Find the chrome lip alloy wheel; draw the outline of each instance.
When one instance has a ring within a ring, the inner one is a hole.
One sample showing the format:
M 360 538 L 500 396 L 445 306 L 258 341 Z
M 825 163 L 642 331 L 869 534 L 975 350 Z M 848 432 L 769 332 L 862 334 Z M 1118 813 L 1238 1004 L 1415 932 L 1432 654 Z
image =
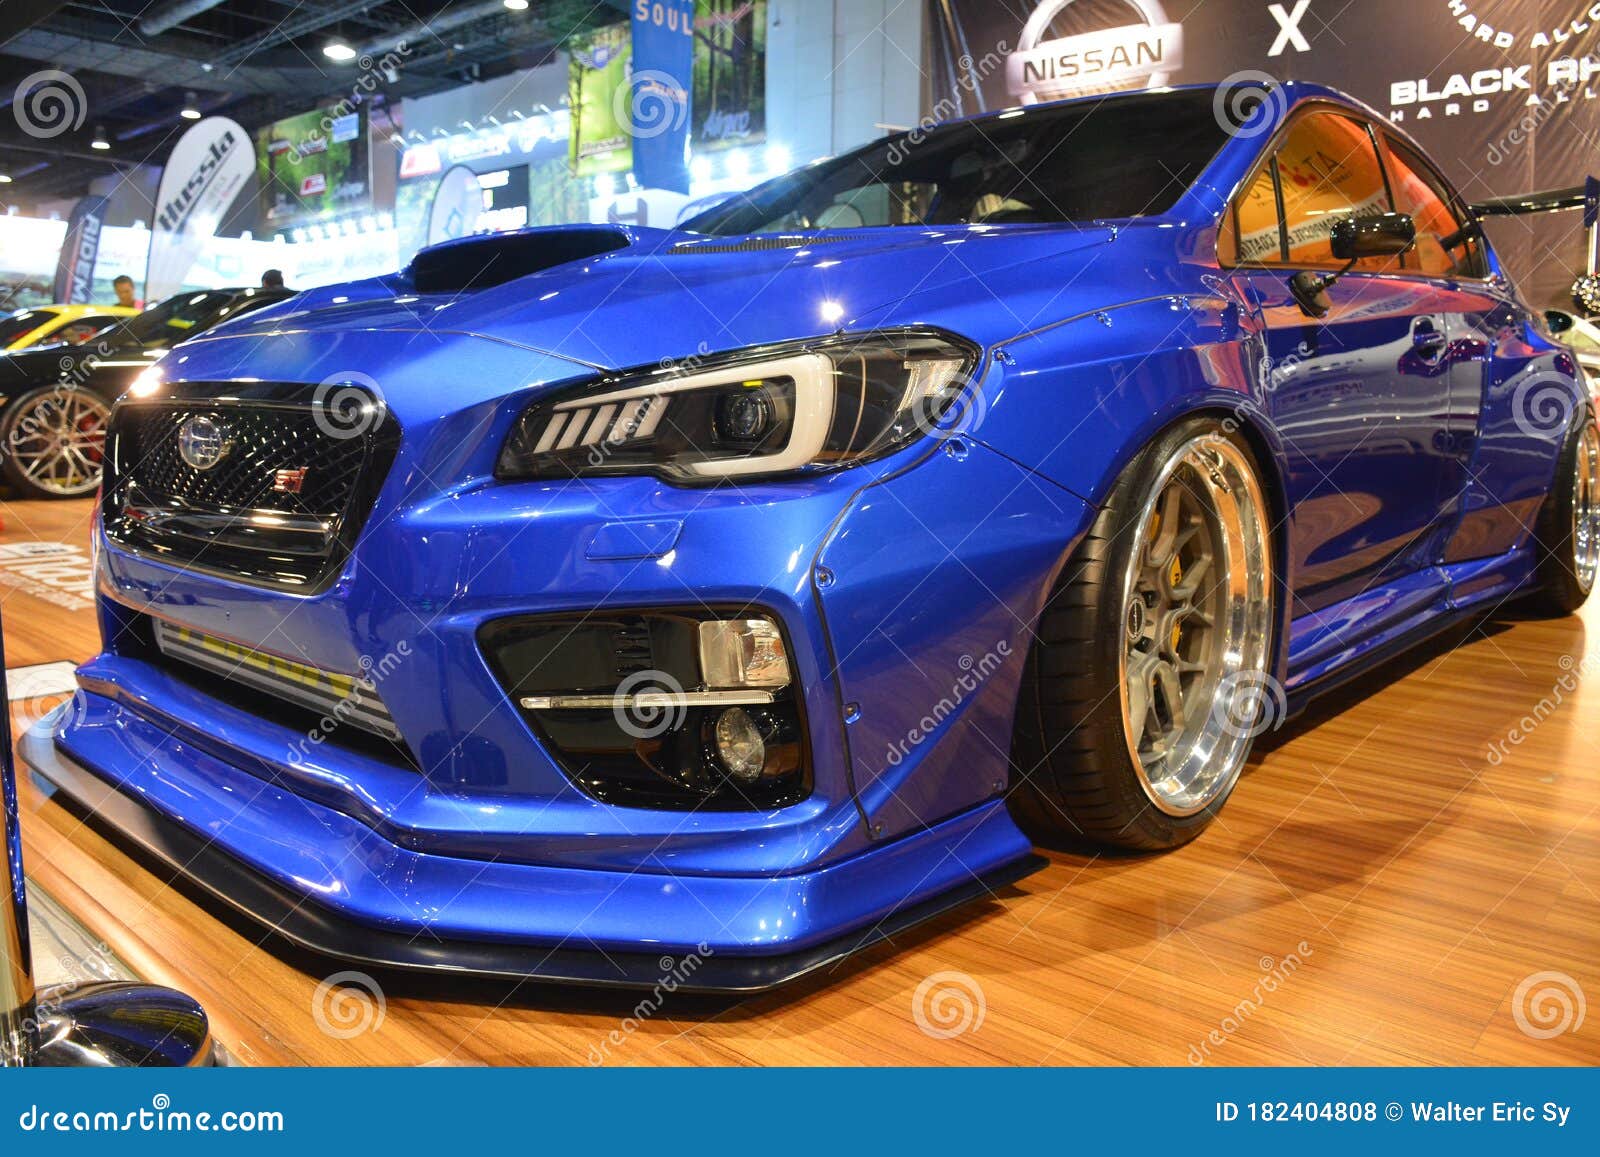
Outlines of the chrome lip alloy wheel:
M 1600 437 L 1593 422 L 1587 424 L 1578 444 L 1575 465 L 1572 533 L 1576 579 L 1583 593 L 1590 593 L 1600 570 Z
M 1271 562 L 1265 503 L 1255 474 L 1243 452 L 1228 439 L 1207 435 L 1182 444 L 1165 463 L 1135 525 L 1136 543 L 1123 583 L 1121 691 L 1125 738 L 1142 789 L 1161 812 L 1180 817 L 1200 812 L 1229 790 L 1243 767 L 1254 732 L 1234 721 L 1253 718 L 1260 701 L 1271 628 Z
M 16 419 L 10 450 L 22 475 L 33 485 L 47 492 L 64 496 L 79 496 L 93 492 L 100 483 L 106 424 L 110 408 L 99 396 L 80 390 L 67 390 L 40 398 Z

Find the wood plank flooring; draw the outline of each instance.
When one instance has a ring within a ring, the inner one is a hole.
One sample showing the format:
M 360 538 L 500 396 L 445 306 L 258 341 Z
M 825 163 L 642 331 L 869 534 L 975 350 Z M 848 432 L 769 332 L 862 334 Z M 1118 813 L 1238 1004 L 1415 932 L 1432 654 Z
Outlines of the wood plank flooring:
M 1501 621 L 1459 630 L 1264 738 L 1223 820 L 1195 844 L 1163 857 L 1125 857 L 1050 850 L 1047 867 L 988 901 L 949 915 L 788 990 L 740 1002 L 672 996 L 656 1013 L 635 1021 L 636 996 L 389 974 L 375 976 L 383 1003 L 354 989 L 318 990 L 345 966 L 285 947 L 133 858 L 28 781 L 21 788 L 28 872 L 143 977 L 184 987 L 206 1004 L 220 1040 L 246 1064 L 1475 1064 L 1600 1064 L 1600 951 L 1600 606 L 1583 615 L 1560 621 Z M 92 611 L 72 608 L 72 568 L 86 548 L 89 502 L 0 504 L 0 594 L 8 665 L 88 658 L 97 647 Z M 20 543 L 60 544 L 55 568 L 31 546 L 20 564 L 5 551 Z M 49 704 L 14 703 L 17 720 Z

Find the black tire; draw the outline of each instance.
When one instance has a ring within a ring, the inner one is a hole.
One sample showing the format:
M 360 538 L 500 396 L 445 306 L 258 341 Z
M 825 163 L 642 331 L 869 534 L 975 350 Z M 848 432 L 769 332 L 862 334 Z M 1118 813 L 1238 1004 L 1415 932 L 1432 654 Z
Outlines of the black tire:
M 1595 519 L 1597 473 L 1600 469 L 1600 439 L 1592 415 L 1587 413 L 1568 433 L 1559 458 L 1554 482 L 1541 507 L 1534 532 L 1539 590 L 1529 599 L 1529 605 L 1537 612 L 1559 618 L 1573 613 L 1584 604 L 1594 586 L 1597 525 Z
M 93 495 L 101 478 L 100 456 L 109 404 L 95 392 L 67 385 L 35 389 L 11 401 L 0 416 L 0 474 L 18 499 L 66 499 Z
M 1120 476 L 1087 536 L 1058 578 L 1044 608 L 1024 672 L 1017 713 L 1008 799 L 1013 815 L 1029 834 L 1043 843 L 1090 841 L 1120 848 L 1155 850 L 1176 847 L 1196 837 L 1215 817 L 1231 793 L 1257 727 L 1254 714 L 1246 722 L 1243 752 L 1217 797 L 1191 814 L 1170 814 L 1155 804 L 1147 778 L 1135 767 L 1134 741 L 1124 726 L 1123 663 L 1135 631 L 1131 601 L 1124 599 L 1124 577 L 1148 563 L 1145 520 L 1156 502 L 1164 464 L 1200 438 L 1230 445 L 1249 469 L 1260 511 L 1271 522 L 1259 485 L 1262 475 L 1247 444 L 1215 419 L 1197 418 L 1178 423 L 1145 447 Z M 1270 650 L 1275 597 L 1270 531 L 1258 523 L 1264 544 L 1266 622 L 1257 622 L 1262 667 Z M 1262 682 L 1254 685 L 1255 704 L 1282 715 L 1281 689 L 1270 692 L 1278 702 L 1262 704 Z M 1239 672 L 1272 684 L 1264 673 Z

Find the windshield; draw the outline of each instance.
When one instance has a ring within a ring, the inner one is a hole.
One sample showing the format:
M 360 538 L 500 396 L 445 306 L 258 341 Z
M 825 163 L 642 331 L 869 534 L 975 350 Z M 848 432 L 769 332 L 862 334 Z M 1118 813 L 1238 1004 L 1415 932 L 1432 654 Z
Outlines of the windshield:
M 14 342 L 58 316 L 54 310 L 21 310 L 0 319 L 0 349 L 5 349 Z
M 222 310 L 232 302 L 236 295 L 232 292 L 207 291 L 181 294 L 166 300 L 106 332 L 104 337 L 117 345 L 151 348 L 167 348 L 206 328 L 217 320 Z
M 684 223 L 685 230 L 714 235 L 912 225 L 993 224 L 1083 221 L 1146 216 L 1166 212 L 1228 139 L 1213 110 L 1212 89 L 1122 96 L 1010 111 L 993 117 L 894 136 L 847 155 L 794 172 L 727 201 Z

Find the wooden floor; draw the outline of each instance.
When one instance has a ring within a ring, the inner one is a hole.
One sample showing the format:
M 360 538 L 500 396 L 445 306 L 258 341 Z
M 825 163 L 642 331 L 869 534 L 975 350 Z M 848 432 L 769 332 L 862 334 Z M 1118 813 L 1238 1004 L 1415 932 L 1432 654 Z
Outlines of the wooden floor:
M 1166 856 L 1132 858 L 1049 852 L 1049 866 L 986 902 L 951 915 L 792 989 L 737 1004 L 673 996 L 656 1013 L 633 1020 L 638 997 L 386 974 L 374 977 L 383 1003 L 347 987 L 319 996 L 319 984 L 344 968 L 264 938 L 132 860 L 29 782 L 22 786 L 25 857 L 30 874 L 145 978 L 181 985 L 205 1003 L 219 1037 L 243 1064 L 881 1064 L 1600 1064 L 1600 1007 L 1578 1022 L 1585 995 L 1600 999 L 1600 629 L 1600 607 L 1580 619 L 1502 622 L 1462 630 L 1267 738 L 1219 824 L 1193 845 Z M 93 615 L 39 585 L 42 569 L 0 557 L 7 664 L 84 659 L 95 650 Z M 0 505 L 0 545 L 33 541 L 84 548 L 89 503 Z M 41 704 L 17 703 L 13 715 L 37 714 Z

